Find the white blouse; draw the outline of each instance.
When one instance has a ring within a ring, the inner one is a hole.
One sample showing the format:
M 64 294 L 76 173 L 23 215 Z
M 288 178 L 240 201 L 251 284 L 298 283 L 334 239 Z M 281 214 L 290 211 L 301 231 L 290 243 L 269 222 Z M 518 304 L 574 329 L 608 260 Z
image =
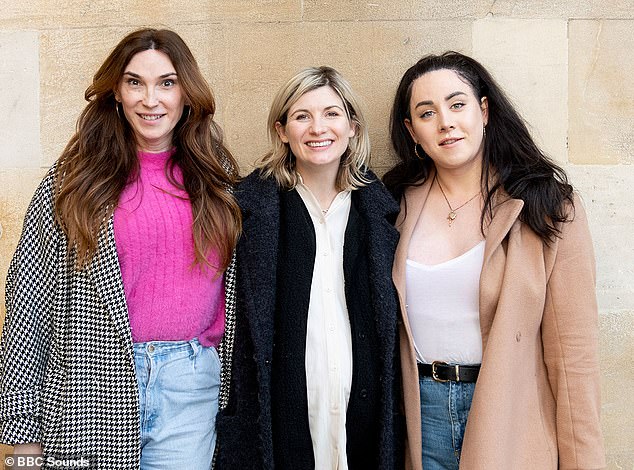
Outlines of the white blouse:
M 343 259 L 344 239 L 351 203 L 351 191 L 340 192 L 335 198 L 326 214 L 322 213 L 319 203 L 307 187 L 300 182 L 296 188 L 310 214 L 314 227 L 316 239 L 316 253 L 309 302 L 305 359 L 309 423 L 316 469 L 330 469 L 347 470 L 346 437 L 346 415 L 352 380 L 352 340 L 344 287 Z

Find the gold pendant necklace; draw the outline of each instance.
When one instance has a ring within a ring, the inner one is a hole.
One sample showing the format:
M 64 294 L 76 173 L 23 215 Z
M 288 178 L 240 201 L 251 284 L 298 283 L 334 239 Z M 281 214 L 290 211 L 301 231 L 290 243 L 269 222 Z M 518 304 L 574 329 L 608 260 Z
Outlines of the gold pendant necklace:
M 477 193 L 464 203 L 459 206 L 460 207 L 454 208 L 452 207 L 441 185 L 439 180 L 437 178 L 437 173 L 434 174 L 434 179 L 438 184 L 440 190 L 446 202 L 446 203 L 450 210 L 447 216 L 448 223 L 450 227 L 457 216 L 457 211 L 466 205 L 477 197 L 481 193 L 479 192 Z

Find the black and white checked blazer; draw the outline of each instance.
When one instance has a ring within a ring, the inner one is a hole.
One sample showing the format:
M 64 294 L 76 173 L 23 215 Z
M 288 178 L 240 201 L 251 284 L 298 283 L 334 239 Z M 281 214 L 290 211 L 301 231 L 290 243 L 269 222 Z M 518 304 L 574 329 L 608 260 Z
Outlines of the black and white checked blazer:
M 8 444 L 42 442 L 44 457 L 69 458 L 83 457 L 91 461 L 90 469 L 111 470 L 138 469 L 140 457 L 140 434 L 138 393 L 129 320 L 114 238 L 112 217 L 100 232 L 97 253 L 89 266 L 81 271 L 75 269 L 75 254 L 67 249 L 67 238 L 55 220 L 53 207 L 54 169 L 50 169 L 38 188 L 27 211 L 21 237 L 9 268 L 6 286 L 6 315 L 0 347 L 0 441 Z M 226 274 L 227 322 L 232 323 L 234 315 L 233 264 Z

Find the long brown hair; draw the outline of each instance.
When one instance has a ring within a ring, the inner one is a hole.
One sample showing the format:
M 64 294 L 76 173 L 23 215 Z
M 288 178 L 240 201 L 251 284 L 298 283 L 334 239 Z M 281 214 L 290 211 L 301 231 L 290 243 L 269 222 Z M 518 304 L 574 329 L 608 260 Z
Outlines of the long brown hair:
M 219 253 L 219 266 L 213 266 L 221 272 L 228 266 L 241 229 L 240 209 L 228 189 L 235 183 L 238 173 L 237 163 L 223 143 L 222 131 L 214 121 L 215 103 L 212 93 L 188 47 L 178 34 L 170 30 L 142 29 L 131 33 L 121 40 L 98 70 L 84 95 L 88 104 L 79 117 L 76 131 L 59 159 L 56 170 L 56 188 L 55 205 L 56 217 L 68 237 L 69 247 L 76 249 L 79 268 L 85 266 L 97 252 L 99 234 L 107 225 L 124 187 L 138 176 L 139 166 L 134 133 L 123 114 L 118 112 L 115 94 L 127 65 L 135 54 L 150 49 L 161 51 L 169 57 L 176 71 L 188 104 L 174 130 L 173 141 L 176 151 L 168 165 L 168 176 L 173 184 L 172 170 L 176 164 L 182 169 L 184 187 L 190 198 L 193 215 L 193 232 L 196 265 L 208 265 L 207 254 L 214 249 Z

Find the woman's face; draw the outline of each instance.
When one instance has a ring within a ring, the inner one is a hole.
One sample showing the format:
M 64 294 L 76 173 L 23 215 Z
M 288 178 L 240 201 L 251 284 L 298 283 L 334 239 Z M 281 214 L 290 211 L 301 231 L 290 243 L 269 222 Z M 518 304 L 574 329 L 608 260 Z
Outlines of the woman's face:
M 421 145 L 426 154 L 433 160 L 437 168 L 456 169 L 467 169 L 472 165 L 481 166 L 483 145 L 483 129 L 488 121 L 488 108 L 486 96 L 479 101 L 469 84 L 462 79 L 454 70 L 442 69 L 425 73 L 413 82 L 410 103 L 410 111 L 411 119 L 405 119 L 405 123 L 414 141 Z
M 303 175 L 307 173 L 329 169 L 337 173 L 341 158 L 348 148 L 349 139 L 355 135 L 355 128 L 346 115 L 345 106 L 338 94 L 329 86 L 324 86 L 310 91 L 301 96 L 288 110 L 286 126 L 277 121 L 276 128 L 280 139 L 289 145 L 293 154 L 296 158 L 296 170 Z
M 145 50 L 134 55 L 126 67 L 115 96 L 122 105 L 123 111 L 134 132 L 139 150 L 158 152 L 169 150 L 172 146 L 174 128 L 180 119 L 182 115 L 186 99 L 180 84 L 174 67 L 170 59 L 165 53 L 155 50 Z

